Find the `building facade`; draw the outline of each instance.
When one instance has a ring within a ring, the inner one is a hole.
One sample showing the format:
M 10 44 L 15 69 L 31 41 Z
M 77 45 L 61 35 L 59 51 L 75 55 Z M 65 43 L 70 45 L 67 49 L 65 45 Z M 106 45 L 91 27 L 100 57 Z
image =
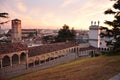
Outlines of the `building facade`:
M 100 34 L 105 32 L 100 29 L 101 26 L 99 26 L 99 21 L 97 22 L 93 22 L 92 20 L 91 25 L 89 28 L 89 42 L 91 46 L 98 48 L 102 51 L 107 51 L 111 49 L 108 47 L 107 48 L 106 41 L 110 40 L 110 38 L 102 37 L 101 38 Z
M 98 48 L 100 47 L 100 35 L 99 22 L 98 23 L 94 22 L 91 22 L 91 26 L 89 28 L 89 42 L 91 46 Z
M 45 45 L 40 46 L 30 47 L 29 48 L 24 44 L 18 43 L 4 44 L 0 44 L 0 75 L 1 73 L 0 78 L 9 78 L 15 76 L 21 75 L 22 74 L 31 72 L 42 69 L 59 64 L 70 61 L 77 59 L 75 58 L 86 57 L 84 56 L 89 57 L 92 55 L 90 54 L 95 55 L 93 54 L 99 51 L 95 48 L 90 46 L 89 43 L 79 44 L 79 45 L 73 42 L 64 42 L 62 43 L 57 43 Z
M 11 29 L 12 33 L 11 35 L 12 37 L 12 42 L 20 42 L 22 39 L 21 24 L 21 20 L 17 19 L 13 19 L 15 20 L 12 20 L 12 31 Z
M 85 43 L 79 44 L 75 42 L 69 42 L 71 41 L 58 43 L 50 44 L 46 44 L 38 46 L 34 46 L 28 47 L 27 45 L 20 42 L 18 42 L 22 40 L 21 35 L 21 20 L 16 19 L 12 20 L 12 38 L 13 42 L 11 43 L 6 43 L 0 44 L 0 79 L 3 78 L 8 78 L 31 72 L 42 69 L 46 68 L 59 64 L 74 60 L 78 58 L 84 57 L 88 57 L 95 56 L 95 53 L 98 53 L 98 45 L 97 47 L 99 41 L 97 36 L 100 33 L 96 33 L 98 34 L 94 36 L 92 35 L 94 34 L 98 31 L 98 27 L 96 30 L 96 27 L 92 25 L 90 28 L 90 42 L 91 45 L 89 45 L 89 43 Z M 35 31 L 33 30 L 32 30 L 33 32 Z M 91 46 L 92 44 L 94 45 L 92 46 Z M 96 46 L 97 48 L 95 48 Z

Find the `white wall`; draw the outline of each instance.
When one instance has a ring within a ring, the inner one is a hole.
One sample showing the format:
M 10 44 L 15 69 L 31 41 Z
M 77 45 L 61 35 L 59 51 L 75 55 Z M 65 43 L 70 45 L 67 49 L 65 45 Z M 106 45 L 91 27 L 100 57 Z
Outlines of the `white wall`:
M 99 36 L 100 32 L 99 27 L 98 25 L 92 25 L 90 26 L 89 35 L 89 42 L 91 46 L 98 48 L 100 47 L 100 34 Z

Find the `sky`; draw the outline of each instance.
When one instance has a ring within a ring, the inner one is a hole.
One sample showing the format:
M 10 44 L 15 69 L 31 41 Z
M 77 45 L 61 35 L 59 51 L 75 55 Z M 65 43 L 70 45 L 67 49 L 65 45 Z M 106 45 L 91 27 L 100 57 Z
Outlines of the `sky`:
M 114 2 L 115 1 L 105 0 L 0 0 L 0 12 L 5 12 L 9 13 L 9 20 L 12 20 L 16 18 L 22 20 L 22 28 L 27 28 L 44 29 L 59 29 L 65 24 L 69 25 L 71 29 L 73 26 L 75 30 L 76 29 L 88 30 L 90 25 L 91 25 L 91 21 L 100 21 L 100 25 L 103 26 L 108 26 L 104 24 L 105 19 L 106 20 L 112 20 L 113 18 L 113 16 L 111 15 L 104 15 L 104 11 L 108 9 L 109 8 L 111 8 Z M 8 23 L 3 25 L 2 24 L 2 28 L 11 28 L 11 22 Z

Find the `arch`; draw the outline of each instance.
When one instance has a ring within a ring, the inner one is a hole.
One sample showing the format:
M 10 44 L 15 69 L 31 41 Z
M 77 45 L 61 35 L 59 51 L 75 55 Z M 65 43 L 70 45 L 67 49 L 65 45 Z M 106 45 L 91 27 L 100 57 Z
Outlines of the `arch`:
M 75 53 L 76 52 L 76 48 L 75 47 L 73 52 Z
M 92 51 L 94 50 L 90 51 L 90 53 L 89 53 L 91 57 L 94 57 L 94 51 Z
M 51 59 L 51 57 L 48 53 L 47 56 L 46 62 L 50 61 Z
M 23 53 L 21 53 L 20 58 L 21 63 L 24 64 L 26 63 L 26 55 L 23 51 Z
M 104 50 L 102 47 L 102 52 Z
M 54 55 L 55 55 L 54 59 L 57 59 L 58 57 L 58 52 L 55 52 Z
M 30 58 L 28 66 L 30 67 L 34 67 L 34 61 L 35 60 L 31 59 Z
M 41 56 L 40 59 L 41 57 L 40 61 L 41 65 L 43 63 L 45 63 L 45 56 Z
M 16 54 L 15 53 L 12 57 L 12 64 L 19 64 L 19 56 Z
M 49 56 L 50 60 L 54 60 L 54 53 L 51 53 L 51 54 L 50 58 Z
M 63 51 L 62 49 L 62 53 L 65 53 L 64 49 Z
M 106 48 L 104 48 L 104 51 L 106 51 Z
M 35 60 L 35 65 L 39 65 L 39 57 L 36 57 Z
M 2 61 L 2 65 L 3 67 L 10 66 L 10 57 L 6 55 L 6 56 L 3 57 Z
M 72 53 L 72 49 L 70 47 L 70 53 Z
M 72 48 L 72 53 L 74 53 L 74 48 Z

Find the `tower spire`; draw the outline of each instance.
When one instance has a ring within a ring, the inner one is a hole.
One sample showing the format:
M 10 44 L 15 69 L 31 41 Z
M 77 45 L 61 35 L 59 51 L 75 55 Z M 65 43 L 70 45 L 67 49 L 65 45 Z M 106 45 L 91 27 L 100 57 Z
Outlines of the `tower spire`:
M 96 21 L 95 20 L 94 25 L 96 25 Z
M 93 21 L 91 21 L 91 25 L 93 25 Z
M 100 23 L 100 22 L 99 20 L 98 23 L 98 27 Z

